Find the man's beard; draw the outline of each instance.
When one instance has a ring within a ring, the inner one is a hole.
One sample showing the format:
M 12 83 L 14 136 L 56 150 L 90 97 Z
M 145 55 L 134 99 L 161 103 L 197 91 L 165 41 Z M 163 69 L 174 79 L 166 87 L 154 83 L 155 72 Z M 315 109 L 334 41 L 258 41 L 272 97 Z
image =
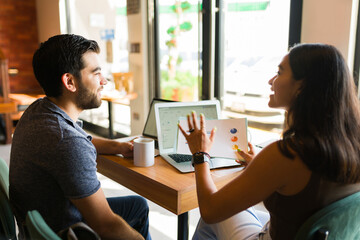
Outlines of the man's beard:
M 81 78 L 78 82 L 78 94 L 76 97 L 76 103 L 77 107 L 84 110 L 87 109 L 98 108 L 101 104 L 101 99 L 99 99 L 97 93 L 93 93 L 83 85 L 82 80 Z

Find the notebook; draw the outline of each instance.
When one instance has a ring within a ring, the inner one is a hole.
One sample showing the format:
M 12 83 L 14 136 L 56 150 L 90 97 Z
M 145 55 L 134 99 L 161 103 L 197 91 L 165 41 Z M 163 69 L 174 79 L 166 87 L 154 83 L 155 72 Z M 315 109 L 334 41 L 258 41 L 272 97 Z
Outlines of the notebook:
M 178 129 L 177 124 L 179 120 L 184 118 L 194 110 L 197 114 L 203 113 L 206 119 L 220 119 L 220 103 L 216 100 L 206 100 L 208 101 L 190 102 L 159 103 L 155 104 L 155 115 L 159 150 L 159 154 L 170 164 L 182 173 L 192 172 L 194 169 L 191 164 L 192 154 L 176 154 L 177 138 L 177 133 Z M 209 164 L 211 169 L 218 168 L 236 166 L 240 165 L 232 159 L 222 158 L 211 158 Z

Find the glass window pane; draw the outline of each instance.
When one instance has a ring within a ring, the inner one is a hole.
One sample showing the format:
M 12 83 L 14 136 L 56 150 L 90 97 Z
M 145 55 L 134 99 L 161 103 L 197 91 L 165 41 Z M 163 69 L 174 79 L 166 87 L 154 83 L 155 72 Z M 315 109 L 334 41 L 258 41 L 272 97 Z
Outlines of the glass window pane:
M 160 80 L 161 98 L 179 101 L 198 101 L 198 87 L 201 82 L 201 74 L 199 70 L 199 56 L 201 43 L 199 36 L 199 30 L 201 27 L 201 22 L 199 19 L 199 9 L 200 4 L 198 0 L 190 0 L 186 1 L 174 0 L 159 0 L 159 15 L 158 19 L 160 56 L 160 72 L 161 70 Z
M 225 39 L 224 58 L 225 62 L 224 77 L 224 115 L 228 117 L 240 117 L 244 116 L 248 118 L 249 126 L 260 127 L 268 130 L 275 128 L 281 129 L 284 117 L 284 111 L 279 109 L 272 109 L 268 107 L 270 88 L 268 82 L 276 73 L 277 67 L 283 56 L 287 53 L 288 45 L 290 1 L 286 0 L 270 0 L 266 1 L 252 0 L 243 1 L 239 0 L 225 0 Z

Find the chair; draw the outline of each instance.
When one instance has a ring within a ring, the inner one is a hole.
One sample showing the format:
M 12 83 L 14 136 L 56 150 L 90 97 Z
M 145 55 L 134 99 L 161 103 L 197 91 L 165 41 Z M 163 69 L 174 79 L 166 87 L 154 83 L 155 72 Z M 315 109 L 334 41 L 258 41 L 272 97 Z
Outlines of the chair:
M 47 224 L 43 218 L 37 210 L 32 210 L 27 213 L 26 220 L 26 224 L 28 232 L 30 239 L 43 240 L 61 240 L 61 239 Z
M 12 132 L 13 124 L 11 118 L 11 113 L 16 113 L 18 109 L 17 108 L 17 104 L 11 101 L 9 97 L 10 89 L 8 69 L 8 59 L 5 58 L 4 54 L 0 51 L 0 105 L 0 113 L 3 114 L 5 125 L 5 130 L 6 144 L 11 143 L 12 139 Z
M 58 235 L 49 227 L 41 215 L 37 210 L 28 211 L 26 218 L 26 223 L 27 229 L 30 239 L 39 240 L 55 240 L 68 239 L 91 240 L 101 240 L 97 233 L 93 230 L 87 225 L 85 223 L 81 222 L 76 223 L 65 229 L 59 232 Z
M 17 239 L 16 236 L 15 220 L 14 217 L 9 200 L 9 171 L 8 167 L 6 163 L 3 159 L 0 158 L 0 213 L 0 219 L 1 223 L 0 234 L 0 239 Z
M 356 193 L 335 202 L 325 207 L 317 212 L 305 221 L 305 222 L 300 228 L 296 236 L 295 240 L 305 240 L 322 239 L 326 240 L 339 239 L 344 239 L 349 240 L 356 239 L 360 239 L 360 192 Z
M 9 195 L 9 169 L 7 164 L 4 160 L 0 158 L 0 184 L 1 190 L 5 193 L 8 198 Z

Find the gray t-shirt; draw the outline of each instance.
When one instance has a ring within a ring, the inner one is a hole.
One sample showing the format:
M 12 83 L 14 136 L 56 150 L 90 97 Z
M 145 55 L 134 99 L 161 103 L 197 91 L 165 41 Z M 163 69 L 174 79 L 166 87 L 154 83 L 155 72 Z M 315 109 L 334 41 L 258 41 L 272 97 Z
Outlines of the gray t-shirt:
M 80 221 L 82 217 L 80 213 L 69 199 L 77 199 L 89 196 L 96 192 L 101 186 L 96 174 L 96 150 L 91 141 L 92 137 L 85 132 L 60 108 L 45 97 L 36 101 L 28 107 L 16 127 L 13 139 L 10 160 L 10 198 L 19 226 L 24 223 L 27 211 L 37 209 L 49 226 L 56 232 Z

